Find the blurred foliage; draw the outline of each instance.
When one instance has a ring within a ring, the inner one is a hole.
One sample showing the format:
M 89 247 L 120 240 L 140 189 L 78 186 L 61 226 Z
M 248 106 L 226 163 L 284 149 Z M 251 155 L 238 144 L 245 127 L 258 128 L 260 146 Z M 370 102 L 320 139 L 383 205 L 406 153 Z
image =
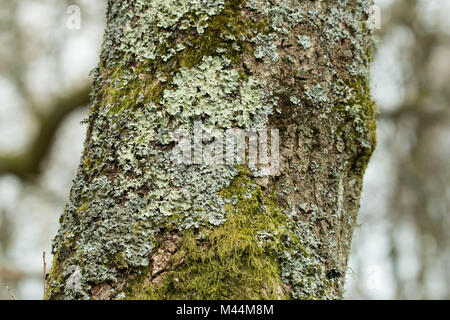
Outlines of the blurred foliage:
M 382 140 L 367 176 L 360 218 L 362 225 L 356 234 L 352 260 L 353 271 L 348 288 L 350 298 L 375 298 L 371 282 L 378 281 L 383 286 L 390 285 L 388 289 L 379 289 L 383 298 L 407 299 L 450 298 L 450 217 L 449 213 L 450 191 L 450 130 L 449 122 L 450 100 L 450 43 L 449 24 L 442 12 L 450 13 L 450 4 L 446 1 L 395 0 L 379 2 L 388 3 L 383 9 L 381 30 L 376 31 L 378 42 L 378 52 L 373 68 L 374 74 L 372 84 L 379 109 L 379 134 Z M 368 242 L 377 242 L 377 238 L 369 229 L 376 230 L 387 250 L 370 263 L 361 260 L 370 255 Z M 371 263 L 379 268 L 381 274 L 367 274 L 367 268 Z M 380 192 L 382 203 L 378 202 Z M 376 179 L 376 175 L 385 177 Z

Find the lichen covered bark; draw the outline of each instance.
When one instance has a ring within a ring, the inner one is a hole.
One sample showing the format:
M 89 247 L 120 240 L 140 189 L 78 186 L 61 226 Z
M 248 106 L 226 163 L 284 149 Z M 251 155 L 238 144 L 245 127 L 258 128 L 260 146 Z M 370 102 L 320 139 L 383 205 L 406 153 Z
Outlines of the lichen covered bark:
M 315 1 L 293 0 L 215 0 L 128 0 L 108 2 L 107 25 L 100 63 L 94 74 L 94 86 L 85 147 L 76 179 L 53 246 L 55 257 L 49 281 L 48 297 L 54 299 L 331 299 L 341 297 L 352 235 L 358 210 L 363 174 L 375 146 L 374 106 L 368 88 L 368 74 L 371 52 L 370 34 L 365 25 L 370 0 Z M 204 130 L 237 128 L 251 130 L 277 128 L 280 132 L 280 167 L 276 176 L 262 176 L 259 167 L 230 164 L 174 164 L 170 154 L 177 142 L 171 132 L 181 129 L 190 130 L 200 120 Z

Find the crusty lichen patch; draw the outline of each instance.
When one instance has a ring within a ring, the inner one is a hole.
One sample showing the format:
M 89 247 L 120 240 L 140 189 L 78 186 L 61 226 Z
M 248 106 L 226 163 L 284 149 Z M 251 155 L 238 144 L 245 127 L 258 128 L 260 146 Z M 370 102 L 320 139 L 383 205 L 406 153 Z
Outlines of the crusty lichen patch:
M 171 156 L 171 147 L 175 141 L 172 130 L 179 129 L 191 130 L 195 119 L 203 119 L 205 127 L 212 126 L 225 129 L 234 127 L 248 129 L 261 127 L 266 122 L 271 110 L 263 101 L 262 91 L 258 81 L 252 78 L 242 79 L 235 70 L 228 69 L 229 61 L 216 57 L 205 57 L 200 65 L 191 69 L 183 68 L 174 77 L 170 87 L 163 92 L 162 98 L 158 103 L 150 102 L 140 107 L 121 106 L 128 98 L 112 101 L 95 111 L 96 125 L 91 134 L 77 181 L 72 191 L 72 198 L 61 221 L 61 228 L 56 241 L 66 250 L 76 250 L 64 264 L 68 267 L 83 264 L 81 285 L 75 291 L 70 287 L 55 283 L 69 297 L 79 297 L 86 294 L 89 289 L 88 283 L 98 283 L 104 281 L 115 281 L 123 269 L 146 267 L 149 263 L 148 259 L 160 230 L 168 225 L 180 230 L 195 228 L 205 225 L 214 226 L 224 223 L 226 219 L 225 200 L 219 192 L 230 184 L 237 171 L 233 165 L 220 165 L 213 167 L 205 165 L 192 166 L 184 164 L 174 165 Z M 133 88 L 129 94 L 136 94 Z
M 177 234 L 183 239 L 181 247 L 169 258 L 171 267 L 167 266 L 165 270 L 159 270 L 156 275 L 151 267 L 145 278 L 149 276 L 157 281 L 156 286 L 153 280 L 144 281 L 140 279 L 131 285 L 127 295 L 128 299 L 268 299 L 284 298 L 287 293 L 281 280 L 279 266 L 277 259 L 278 251 L 284 248 L 282 237 L 288 232 L 285 221 L 286 217 L 272 204 L 270 200 L 264 201 L 260 187 L 252 182 L 247 175 L 241 173 L 235 178 L 230 186 L 223 189 L 220 193 L 227 203 L 224 207 L 226 214 L 226 221 L 221 225 L 211 229 L 207 225 L 195 230 L 188 230 Z M 162 279 L 158 279 L 158 272 L 163 272 Z

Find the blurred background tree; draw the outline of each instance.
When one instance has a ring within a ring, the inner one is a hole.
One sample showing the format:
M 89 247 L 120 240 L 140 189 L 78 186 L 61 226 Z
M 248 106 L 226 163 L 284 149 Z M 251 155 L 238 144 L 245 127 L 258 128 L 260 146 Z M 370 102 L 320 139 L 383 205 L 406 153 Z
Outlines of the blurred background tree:
M 365 187 L 359 221 L 360 225 L 353 242 L 352 266 L 347 285 L 347 298 L 450 299 L 450 217 L 449 213 L 450 187 L 450 161 L 449 109 L 450 105 L 450 22 L 446 17 L 450 12 L 450 2 L 438 0 L 396 0 L 377 2 L 383 8 L 382 19 L 382 29 L 377 31 L 378 49 L 372 71 L 373 94 L 378 103 L 379 115 L 379 146 L 365 179 Z
M 42 298 L 42 251 L 50 251 L 51 236 L 56 230 L 81 153 L 85 129 L 79 122 L 86 116 L 91 84 L 88 74 L 97 64 L 105 20 L 105 1 L 82 0 L 78 1 L 44 0 L 37 1 L 0 0 L 0 37 L 2 45 L 0 52 L 0 267 L 0 298 L 10 298 L 4 286 L 9 285 L 19 298 Z M 81 24 L 79 30 L 68 23 L 74 13 L 68 9 L 73 4 L 81 9 Z
M 347 282 L 346 298 L 433 298 L 450 299 L 450 219 L 449 212 L 450 190 L 450 118 L 450 21 L 446 18 L 450 13 L 450 3 L 446 0 L 377 0 L 376 4 L 382 9 L 380 30 L 375 30 L 378 47 L 372 71 L 372 89 L 379 108 L 379 146 L 366 174 L 358 228 L 355 235 Z M 4 285 L 10 286 L 18 298 L 42 298 L 42 251 L 50 251 L 51 236 L 55 233 L 81 153 L 85 129 L 79 122 L 86 117 L 90 86 L 89 71 L 96 66 L 103 32 L 105 0 L 58 1 L 54 0 L 0 0 L 0 38 L 3 44 L 0 56 L 0 218 L 0 299 L 9 299 L 9 294 Z M 68 22 L 74 12 L 66 10 L 72 5 L 79 6 L 81 15 L 81 28 L 70 28 Z

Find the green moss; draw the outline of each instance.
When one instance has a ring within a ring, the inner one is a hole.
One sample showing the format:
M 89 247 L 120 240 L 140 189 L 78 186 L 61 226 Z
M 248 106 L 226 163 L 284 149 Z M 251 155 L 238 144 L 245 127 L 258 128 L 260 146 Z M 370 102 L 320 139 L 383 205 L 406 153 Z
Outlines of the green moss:
M 150 102 L 157 103 L 162 97 L 163 92 L 168 86 L 168 81 L 165 81 L 158 76 L 161 74 L 172 74 L 163 70 L 170 69 L 171 65 L 162 63 L 158 65 L 156 61 L 150 61 L 140 63 L 135 67 L 126 67 L 116 66 L 116 69 L 109 71 L 107 76 L 108 80 L 108 84 L 103 87 L 100 94 L 103 106 L 110 105 L 110 113 L 115 114 L 121 113 L 124 110 L 133 110 Z
M 49 278 L 52 282 L 57 283 L 61 283 L 63 279 L 62 270 L 62 266 L 59 262 L 58 264 L 58 259 L 60 251 L 60 249 L 54 254 L 53 261 L 49 274 Z M 56 295 L 60 293 L 59 287 L 52 286 L 50 282 L 47 286 L 46 299 L 54 298 Z
M 223 225 L 211 229 L 204 227 L 195 230 L 188 230 L 178 234 L 183 238 L 183 244 L 171 259 L 172 270 L 165 274 L 158 284 L 143 284 L 144 276 L 134 282 L 127 290 L 127 299 L 269 299 L 288 298 L 287 293 L 283 289 L 278 258 L 278 254 L 286 249 L 283 239 L 288 233 L 286 216 L 280 211 L 273 197 L 264 195 L 260 187 L 253 183 L 246 171 L 241 171 L 229 187 L 222 190 L 221 194 L 224 198 L 234 202 L 226 204 L 227 220 Z M 261 237 L 262 234 L 271 236 Z
M 89 202 L 85 202 L 81 204 L 77 209 L 77 213 L 80 214 L 88 210 L 89 208 Z
M 345 86 L 347 98 L 345 103 L 337 105 L 335 109 L 341 113 L 345 119 L 352 120 L 353 129 L 350 134 L 346 132 L 345 136 L 347 144 L 356 154 L 353 164 L 353 169 L 358 173 L 364 173 L 377 144 L 377 133 L 376 135 L 377 125 L 375 116 L 376 108 L 376 104 L 371 98 L 369 83 L 368 79 L 354 79 L 346 82 Z M 342 128 L 337 132 L 340 134 L 346 129 Z
M 116 256 L 114 260 L 115 266 L 119 269 L 127 269 L 128 267 L 128 265 L 126 259 L 126 254 L 125 252 L 121 252 Z
M 240 63 L 240 57 L 242 53 L 247 52 L 252 54 L 254 49 L 246 41 L 258 33 L 268 33 L 270 29 L 267 20 L 255 22 L 243 17 L 240 12 L 240 6 L 244 0 L 227 1 L 224 8 L 219 15 L 211 17 L 203 34 L 190 34 L 185 42 L 186 48 L 179 56 L 179 62 L 181 67 L 186 67 L 190 68 L 200 63 L 204 56 L 220 56 L 229 59 L 234 66 Z M 223 53 L 218 51 L 223 49 Z

